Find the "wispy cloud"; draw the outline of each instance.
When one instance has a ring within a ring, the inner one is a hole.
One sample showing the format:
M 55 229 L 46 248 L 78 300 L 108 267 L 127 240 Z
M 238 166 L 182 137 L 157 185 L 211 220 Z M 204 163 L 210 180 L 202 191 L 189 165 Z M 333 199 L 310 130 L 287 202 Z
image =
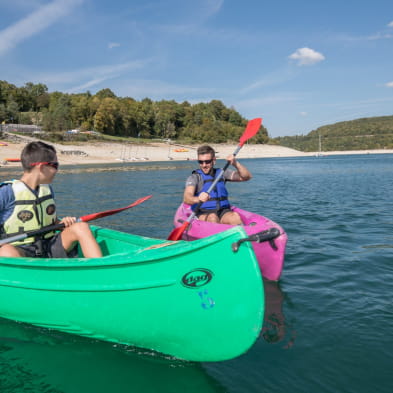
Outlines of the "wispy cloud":
M 131 72 L 143 68 L 153 61 L 152 59 L 141 59 L 124 63 L 112 65 L 106 65 L 94 67 L 89 67 L 66 72 L 49 73 L 46 71 L 33 77 L 34 80 L 39 80 L 43 83 L 50 85 L 69 93 L 82 92 L 92 87 L 99 85 L 107 80 L 117 78 L 121 76 L 127 75 Z
M 386 87 L 393 88 L 393 81 L 391 82 L 389 82 L 385 84 Z
M 120 43 L 112 42 L 108 44 L 108 48 L 111 49 L 116 47 L 120 47 Z
M 365 35 L 361 35 L 355 36 L 357 35 L 344 34 L 340 34 L 336 37 L 339 41 L 354 42 L 371 41 L 384 40 L 388 40 L 393 38 L 393 34 L 392 34 L 388 32 L 376 32 L 371 34 Z M 388 27 L 393 27 L 393 20 L 392 22 L 388 24 Z
M 42 6 L 43 2 L 42 0 L 2 0 L 0 5 L 7 7 L 12 7 L 12 9 L 21 9 L 25 11 L 27 10 L 36 8 Z
M 325 56 L 322 54 L 312 49 L 305 47 L 297 49 L 293 54 L 289 55 L 289 59 L 294 60 L 296 60 L 300 66 L 305 65 L 312 65 L 324 60 L 325 60 Z
M 130 80 L 122 82 L 116 89 L 117 94 L 121 96 L 130 96 L 136 98 L 148 97 L 152 99 L 175 99 L 180 101 L 185 100 L 191 102 L 193 97 L 197 97 L 198 102 L 203 101 L 200 95 L 214 97 L 217 93 L 217 89 L 210 87 L 198 87 L 178 85 L 158 80 L 142 80 Z
M 224 3 L 224 0 L 205 0 L 203 8 L 204 17 L 207 18 L 209 18 L 219 12 L 222 7 Z
M 188 6 L 183 9 L 184 16 L 173 23 L 165 21 L 162 23 L 156 26 L 159 30 L 166 33 L 191 35 L 196 34 L 200 36 L 211 36 L 212 31 L 204 26 L 207 21 L 215 15 L 219 13 L 224 3 L 224 0 L 201 0 L 189 3 L 192 4 L 191 9 Z M 189 4 L 187 1 L 185 4 Z
M 34 35 L 54 24 L 56 21 L 70 13 L 73 9 L 85 0 L 56 0 L 43 6 L 29 15 L 12 25 L 1 31 L 0 32 L 0 55 L 5 53 L 15 47 L 20 43 L 28 39 Z
M 375 40 L 392 39 L 393 37 L 393 35 L 388 33 L 375 33 L 377 34 L 370 35 L 366 37 L 366 40 L 374 41 Z
M 241 90 L 240 93 L 248 93 L 251 91 L 274 85 L 280 85 L 294 78 L 295 74 L 290 67 L 285 67 L 287 68 L 282 68 L 266 74 L 261 77 L 260 79 L 256 80 Z
M 265 96 L 257 96 L 253 98 L 245 99 L 238 99 L 234 98 L 223 100 L 229 105 L 233 105 L 236 109 L 242 113 L 246 113 L 250 114 L 253 113 L 257 114 L 257 113 L 261 114 L 269 112 L 274 108 L 276 108 L 281 105 L 285 105 L 294 102 L 298 102 L 301 98 L 297 93 L 285 92 L 277 94 L 272 94 Z

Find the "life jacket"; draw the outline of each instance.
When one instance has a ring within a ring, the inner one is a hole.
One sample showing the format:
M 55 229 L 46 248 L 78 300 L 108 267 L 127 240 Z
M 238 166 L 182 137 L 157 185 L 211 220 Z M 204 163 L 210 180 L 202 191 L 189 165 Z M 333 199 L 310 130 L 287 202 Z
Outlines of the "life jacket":
M 208 210 L 212 212 L 217 211 L 224 208 L 229 208 L 230 206 L 228 199 L 228 192 L 225 186 L 225 181 L 222 176 L 210 193 L 210 197 L 208 201 L 203 203 L 200 207 L 200 211 Z M 222 171 L 222 169 L 213 169 L 213 174 L 206 174 L 200 169 L 193 171 L 193 173 L 197 173 L 202 179 L 203 183 L 201 190 L 197 191 L 198 187 L 196 189 L 195 196 L 197 196 L 203 192 L 207 192 L 212 183 L 215 179 Z M 194 209 L 198 204 L 194 204 L 191 209 Z
M 57 219 L 55 201 L 51 189 L 49 185 L 39 185 L 38 196 L 20 180 L 13 181 L 5 182 L 3 184 L 11 183 L 15 199 L 15 204 L 13 212 L 2 225 L 2 230 L 3 236 L 7 237 L 17 235 L 29 231 L 37 230 L 54 224 Z M 22 240 L 11 243 L 13 245 L 32 244 L 38 239 L 33 237 L 29 237 Z M 56 233 L 52 231 L 40 236 L 40 239 L 45 238 L 50 238 Z

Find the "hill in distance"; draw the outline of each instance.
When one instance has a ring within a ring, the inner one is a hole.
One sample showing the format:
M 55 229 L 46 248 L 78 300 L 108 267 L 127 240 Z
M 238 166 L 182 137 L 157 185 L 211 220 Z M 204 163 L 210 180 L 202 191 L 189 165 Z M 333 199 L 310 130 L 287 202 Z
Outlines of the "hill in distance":
M 301 135 L 272 138 L 269 142 L 305 152 L 320 151 L 366 150 L 381 149 L 393 149 L 393 116 L 382 116 L 378 117 L 362 118 L 350 121 L 340 122 L 320 127 L 306 135 Z

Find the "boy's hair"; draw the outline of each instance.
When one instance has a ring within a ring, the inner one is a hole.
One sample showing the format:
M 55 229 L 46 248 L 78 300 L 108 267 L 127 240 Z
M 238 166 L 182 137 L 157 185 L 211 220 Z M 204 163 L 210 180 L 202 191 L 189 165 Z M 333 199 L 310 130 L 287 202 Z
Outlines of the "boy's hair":
M 30 171 L 34 168 L 30 165 L 33 163 L 40 162 L 51 162 L 56 160 L 56 151 L 53 146 L 40 141 L 38 142 L 31 142 L 26 145 L 22 151 L 21 156 L 21 160 L 22 166 L 25 171 Z
M 211 146 L 207 145 L 201 145 L 197 150 L 197 155 L 211 154 L 211 157 L 214 158 L 215 158 L 215 152 L 213 148 Z

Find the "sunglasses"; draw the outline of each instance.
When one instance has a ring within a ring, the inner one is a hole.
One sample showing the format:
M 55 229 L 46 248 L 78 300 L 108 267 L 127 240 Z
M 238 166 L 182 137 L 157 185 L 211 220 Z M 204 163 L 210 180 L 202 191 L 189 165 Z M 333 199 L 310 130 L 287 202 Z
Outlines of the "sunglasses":
M 57 162 L 36 162 L 29 165 L 32 166 L 36 166 L 41 164 L 43 165 L 47 165 L 52 167 L 57 170 L 59 167 L 59 163 Z
M 205 164 L 211 164 L 213 160 L 214 159 L 209 159 L 211 160 L 198 160 L 198 162 L 200 165 Z

